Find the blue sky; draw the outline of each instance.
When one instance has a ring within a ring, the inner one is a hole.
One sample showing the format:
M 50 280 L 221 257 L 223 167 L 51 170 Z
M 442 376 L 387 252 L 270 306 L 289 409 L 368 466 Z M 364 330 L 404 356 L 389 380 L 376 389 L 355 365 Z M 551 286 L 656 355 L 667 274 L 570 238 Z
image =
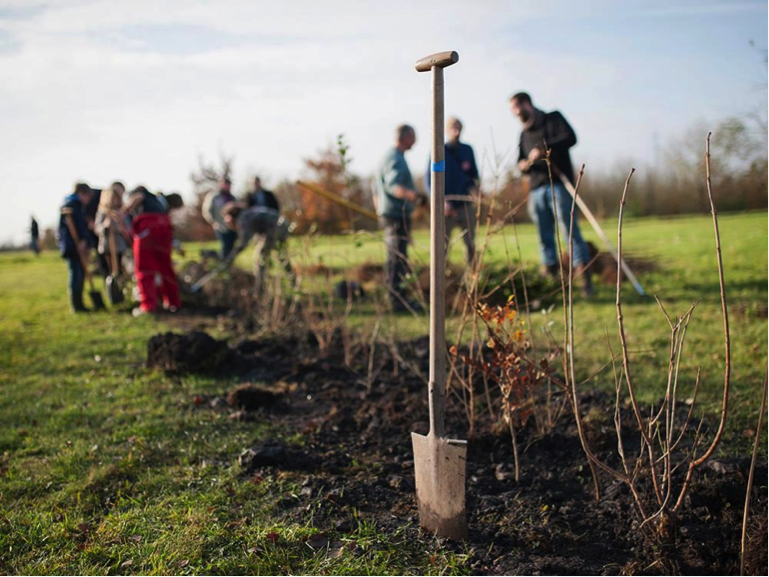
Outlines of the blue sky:
M 79 178 L 99 187 L 119 178 L 130 187 L 142 183 L 153 189 L 191 193 L 189 174 L 201 154 L 212 160 L 222 152 L 234 155 L 237 186 L 258 171 L 269 184 L 301 175 L 303 161 L 345 133 L 358 174 L 370 175 L 391 141 L 394 125 L 405 121 L 417 126 L 418 144 L 408 157 L 415 172 L 423 170 L 428 154 L 430 115 L 429 77 L 413 71 L 414 60 L 433 51 L 455 49 L 461 62 L 446 72 L 446 110 L 465 121 L 465 140 L 474 146 L 487 178 L 513 160 L 520 127 L 508 110 L 508 95 L 527 89 L 541 108 L 562 110 L 580 137 L 573 157 L 595 172 L 630 163 L 642 169 L 653 159 L 655 141 L 666 144 L 700 121 L 712 127 L 725 116 L 760 111 L 766 115 L 767 75 L 762 55 L 747 44 L 752 39 L 762 51 L 767 45 L 767 3 L 748 1 L 543 1 L 341 2 L 132 1 L 0 2 L 0 120 L 5 131 L 0 143 L 0 197 L 7 208 L 0 215 L 0 240 L 22 240 L 32 212 L 46 225 L 55 221 L 60 199 Z

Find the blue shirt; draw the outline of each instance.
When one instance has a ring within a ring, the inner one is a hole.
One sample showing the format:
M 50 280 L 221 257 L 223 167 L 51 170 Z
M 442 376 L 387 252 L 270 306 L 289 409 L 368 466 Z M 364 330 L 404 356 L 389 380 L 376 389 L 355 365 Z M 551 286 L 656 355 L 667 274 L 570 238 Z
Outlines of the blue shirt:
M 476 164 L 472 147 L 460 142 L 455 144 L 446 143 L 445 148 L 445 195 L 469 195 L 476 184 L 479 174 Z M 427 172 L 425 177 L 427 190 L 430 191 L 431 183 L 431 162 L 429 162 Z M 451 201 L 452 206 L 458 208 L 467 203 L 462 201 Z
M 410 190 L 414 190 L 414 182 L 403 151 L 393 147 L 385 156 L 375 177 L 374 183 L 378 198 L 378 215 L 394 218 L 410 217 L 414 208 L 412 204 L 404 199 L 395 197 L 393 193 L 396 186 L 401 186 Z

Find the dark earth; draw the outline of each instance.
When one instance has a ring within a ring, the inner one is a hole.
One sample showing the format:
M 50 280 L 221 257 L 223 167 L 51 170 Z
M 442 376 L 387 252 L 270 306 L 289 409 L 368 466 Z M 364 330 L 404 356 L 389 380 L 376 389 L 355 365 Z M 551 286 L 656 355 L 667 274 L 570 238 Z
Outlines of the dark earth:
M 366 345 L 346 355 L 344 339 L 338 337 L 322 353 L 313 335 L 233 339 L 228 345 L 201 332 L 157 335 L 149 343 L 148 363 L 173 373 L 210 372 L 235 374 L 244 385 L 211 398 L 201 394 L 190 400 L 189 410 L 227 411 L 236 419 L 270 422 L 277 439 L 255 441 L 237 454 L 222 456 L 239 462 L 244 479 L 263 479 L 290 470 L 302 480 L 299 494 L 278 497 L 287 522 L 307 523 L 309 517 L 323 535 L 348 532 L 360 518 L 373 520 L 383 532 L 405 529 L 408 540 L 433 540 L 419 528 L 415 496 L 411 431 L 427 434 L 427 389 L 422 376 L 428 373 L 428 339 L 398 343 L 397 356 L 386 346 L 376 347 L 377 373 L 370 377 Z M 530 425 L 517 434 L 521 455 L 521 481 L 514 481 L 511 438 L 490 425 L 477 425 L 468 447 L 467 480 L 468 541 L 463 544 L 445 543 L 446 547 L 469 555 L 468 570 L 476 574 L 739 574 L 739 543 L 749 458 L 713 458 L 698 470 L 671 540 L 659 543 L 644 537 L 632 497 L 625 485 L 601 474 L 601 502 L 595 502 L 590 472 L 574 424 L 567 412 L 547 435 L 538 438 Z M 579 400 L 593 448 L 600 457 L 616 464 L 616 434 L 613 426 L 614 398 L 602 393 L 585 393 Z M 757 465 L 746 568 L 749 574 L 767 575 L 767 464 Z M 466 422 L 458 410 L 449 406 L 446 429 L 454 438 L 468 438 Z M 305 441 L 295 445 L 281 440 L 298 435 Z M 195 326 L 188 315 L 179 326 Z

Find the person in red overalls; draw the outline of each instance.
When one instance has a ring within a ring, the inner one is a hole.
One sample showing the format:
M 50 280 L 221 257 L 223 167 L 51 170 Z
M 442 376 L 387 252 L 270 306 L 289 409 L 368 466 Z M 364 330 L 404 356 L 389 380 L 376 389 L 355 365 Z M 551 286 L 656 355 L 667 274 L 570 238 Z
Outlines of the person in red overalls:
M 142 185 L 133 190 L 125 207 L 125 211 L 134 215 L 132 226 L 134 267 L 140 298 L 140 306 L 133 311 L 134 316 L 159 312 L 161 303 L 168 311 L 175 312 L 181 305 L 178 283 L 173 267 L 171 257 L 173 245 L 173 235 L 169 212 L 184 205 L 180 195 L 172 194 L 165 196 L 161 194 L 155 195 L 151 193 Z M 156 286 L 156 277 L 160 277 L 160 284 Z

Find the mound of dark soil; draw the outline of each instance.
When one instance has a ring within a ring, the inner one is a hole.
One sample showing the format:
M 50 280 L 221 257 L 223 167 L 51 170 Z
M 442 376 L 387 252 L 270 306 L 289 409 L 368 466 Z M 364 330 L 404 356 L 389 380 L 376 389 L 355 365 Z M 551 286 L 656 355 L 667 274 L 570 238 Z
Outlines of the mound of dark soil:
M 179 334 L 168 332 L 153 336 L 148 343 L 147 365 L 151 368 L 157 368 L 176 373 L 199 372 L 206 372 L 216 370 L 230 357 L 230 351 L 225 342 L 218 341 L 204 332 L 195 331 L 184 334 Z
M 716 459 L 698 471 L 679 519 L 674 542 L 652 548 L 639 531 L 640 520 L 628 487 L 602 474 L 602 501 L 594 500 L 590 473 L 572 420 L 564 416 L 547 436 L 538 437 L 531 426 L 518 433 L 522 469 L 520 482 L 514 480 L 512 448 L 509 435 L 495 433 L 487 418 L 479 421 L 472 436 L 456 402 L 447 411 L 447 429 L 453 438 L 469 438 L 467 470 L 467 506 L 470 534 L 467 544 L 453 546 L 458 553 L 470 551 L 469 563 L 476 574 L 731 574 L 738 570 L 740 526 L 748 459 Z M 414 468 L 410 432 L 428 432 L 427 385 L 418 374 L 427 375 L 428 362 L 427 338 L 400 343 L 396 359 L 389 350 L 377 350 L 379 374 L 368 384 L 367 354 L 345 355 L 341 341 L 321 355 L 313 339 L 272 339 L 263 341 L 243 341 L 238 347 L 249 380 L 293 384 L 280 403 L 286 405 L 280 414 L 259 413 L 287 435 L 303 435 L 302 447 L 271 443 L 252 446 L 239 459 L 246 473 L 266 476 L 289 470 L 303 486 L 298 494 L 281 497 L 278 504 L 290 519 L 306 524 L 308 510 L 313 510 L 313 522 L 320 531 L 333 530 L 338 521 L 354 514 L 375 521 L 381 530 L 404 530 L 408 538 L 421 539 L 414 493 Z M 598 457 L 610 462 L 616 452 L 616 436 L 610 417 L 590 419 L 586 425 Z M 580 397 L 582 413 L 613 415 L 613 396 L 593 392 Z M 767 498 L 758 490 L 753 509 L 755 517 L 766 519 Z M 760 530 L 752 529 L 755 564 L 761 565 Z M 763 462 L 755 486 L 766 487 L 767 471 Z M 638 450 L 627 439 L 626 451 Z M 630 408 L 622 418 L 632 422 Z
M 384 269 L 383 265 L 375 263 L 366 262 L 356 266 L 352 272 L 351 278 L 352 278 L 360 283 L 368 283 L 373 281 L 381 284 L 384 280 Z
M 221 360 L 219 370 L 238 370 L 245 381 L 283 387 L 280 400 L 265 395 L 266 390 L 246 384 L 230 393 L 227 405 L 201 398 L 196 409 L 207 407 L 241 414 L 243 406 L 250 406 L 284 438 L 302 437 L 298 445 L 265 440 L 244 449 L 237 458 L 244 474 L 262 477 L 289 475 L 303 488 L 296 493 L 275 496 L 288 521 L 312 524 L 321 531 L 332 531 L 345 518 L 368 519 L 383 531 L 399 531 L 412 540 L 428 538 L 418 529 L 411 432 L 428 432 L 427 386 L 429 349 L 427 338 L 397 343 L 397 351 L 377 346 L 373 371 L 369 371 L 369 351 L 364 343 L 346 352 L 344 340 L 336 339 L 322 353 L 315 339 L 305 336 L 241 341 L 227 354 L 225 344 L 212 340 Z M 467 467 L 467 508 L 470 531 L 467 543 L 446 546 L 466 555 L 475 574 L 734 574 L 738 571 L 741 517 L 749 459 L 721 457 L 698 469 L 678 518 L 672 542 L 651 546 L 639 529 L 640 519 L 628 486 L 602 473 L 602 500 L 594 501 L 591 476 L 573 421 L 564 415 L 547 435 L 538 437 L 532 425 L 517 433 L 522 466 L 520 482 L 515 481 L 511 440 L 487 416 L 478 419 L 473 432 L 468 431 L 463 406 L 450 394 L 446 428 L 450 437 L 469 439 Z M 614 395 L 586 392 L 579 400 L 588 435 L 597 457 L 616 466 L 617 437 L 612 422 Z M 766 575 L 767 465 L 763 462 L 757 470 L 749 546 L 751 571 Z M 624 441 L 627 454 L 634 454 L 640 447 L 629 432 Z M 632 408 L 621 408 L 622 422 L 633 422 Z M 491 401 L 498 407 L 499 398 L 492 390 Z M 640 481 L 637 488 L 652 494 Z M 674 481 L 680 485 L 682 469 Z
M 227 403 L 231 408 L 242 409 L 248 411 L 253 411 L 260 408 L 269 407 L 275 404 L 281 397 L 281 395 L 263 388 L 257 387 L 247 384 L 238 387 L 230 392 L 227 396 Z

